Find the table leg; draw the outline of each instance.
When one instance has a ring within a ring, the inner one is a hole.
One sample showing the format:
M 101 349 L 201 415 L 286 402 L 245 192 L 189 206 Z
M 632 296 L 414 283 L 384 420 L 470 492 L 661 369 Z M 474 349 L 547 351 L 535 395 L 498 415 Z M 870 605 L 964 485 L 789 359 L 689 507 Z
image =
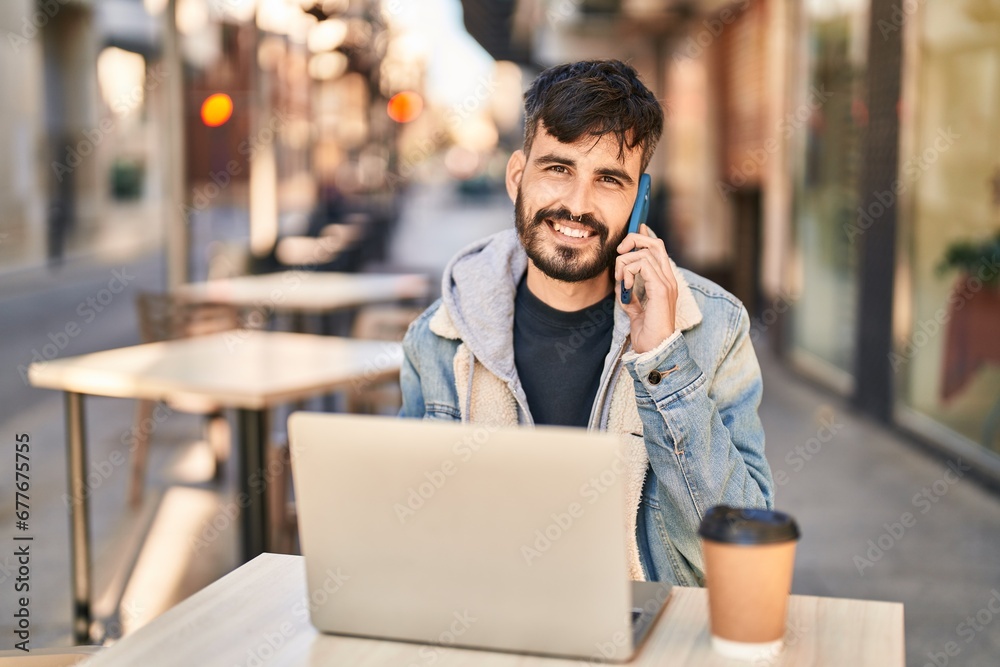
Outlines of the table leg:
M 243 562 L 247 562 L 267 550 L 266 537 L 268 533 L 267 506 L 267 484 L 265 455 L 268 439 L 267 410 L 239 409 L 237 418 L 238 442 L 240 450 L 239 465 L 239 475 L 240 495 L 238 499 L 241 510 L 241 541 Z
M 71 541 L 71 584 L 73 599 L 72 621 L 74 641 L 79 644 L 90 643 L 91 608 L 90 573 L 91 567 L 89 533 L 88 492 L 85 486 L 86 458 L 83 395 L 75 392 L 65 392 L 68 478 L 69 482 L 69 502 Z

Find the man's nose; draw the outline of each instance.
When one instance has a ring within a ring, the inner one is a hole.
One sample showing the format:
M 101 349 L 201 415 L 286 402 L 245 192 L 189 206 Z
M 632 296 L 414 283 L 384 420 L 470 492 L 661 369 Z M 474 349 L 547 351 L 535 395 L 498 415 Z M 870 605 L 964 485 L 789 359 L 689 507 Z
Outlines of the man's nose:
M 569 184 L 564 195 L 564 203 L 573 218 L 579 220 L 583 215 L 593 214 L 593 191 L 590 183 L 581 179 Z

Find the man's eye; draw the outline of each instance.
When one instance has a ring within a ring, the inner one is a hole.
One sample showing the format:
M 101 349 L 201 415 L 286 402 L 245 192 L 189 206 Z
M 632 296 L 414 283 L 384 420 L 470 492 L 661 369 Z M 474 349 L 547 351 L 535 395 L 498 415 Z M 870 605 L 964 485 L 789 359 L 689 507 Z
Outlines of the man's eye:
M 562 165 L 553 165 L 548 168 L 549 171 L 557 171 L 557 173 L 564 173 L 566 172 L 566 168 Z
M 613 177 L 608 176 L 604 176 L 603 179 L 608 183 L 616 185 L 621 185 L 621 182 L 617 179 Z

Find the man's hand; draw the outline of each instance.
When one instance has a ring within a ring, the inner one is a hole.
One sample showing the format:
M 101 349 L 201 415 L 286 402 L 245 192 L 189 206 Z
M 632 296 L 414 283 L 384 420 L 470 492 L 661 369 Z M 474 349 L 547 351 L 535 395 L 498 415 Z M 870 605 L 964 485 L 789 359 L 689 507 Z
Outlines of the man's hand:
M 636 352 L 643 353 L 653 349 L 674 333 L 678 289 L 663 242 L 649 235 L 649 227 L 643 223 L 638 233 L 628 234 L 617 249 L 620 255 L 616 260 L 615 269 L 616 291 L 620 302 L 620 289 L 617 281 L 623 280 L 627 289 L 634 288 L 637 275 L 642 277 L 646 297 L 643 303 L 634 295 L 629 304 L 621 304 L 630 319 L 632 346 Z

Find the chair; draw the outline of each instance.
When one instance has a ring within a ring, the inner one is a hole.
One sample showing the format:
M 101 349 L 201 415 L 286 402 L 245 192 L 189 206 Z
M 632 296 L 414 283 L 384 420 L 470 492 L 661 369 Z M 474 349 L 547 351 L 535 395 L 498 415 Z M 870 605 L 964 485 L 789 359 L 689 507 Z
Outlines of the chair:
M 409 326 L 423 311 L 424 307 L 408 307 L 387 305 L 367 307 L 359 311 L 352 328 L 352 337 L 357 339 L 401 342 Z M 402 401 L 398 379 L 394 377 L 390 379 L 355 385 L 346 394 L 346 409 L 347 413 L 368 414 L 398 414 Z
M 143 343 L 149 343 L 208 334 L 239 328 L 242 324 L 237 307 L 224 305 L 187 303 L 167 294 L 140 292 L 136 297 L 140 336 Z M 154 413 L 157 403 L 149 400 L 139 400 L 136 407 L 133 432 L 135 437 L 129 488 L 129 503 L 134 507 L 139 505 L 144 494 L 149 438 L 155 428 Z M 205 415 L 205 437 L 213 449 L 215 464 L 213 479 L 219 480 L 230 446 L 230 434 L 229 425 L 219 405 L 208 400 L 169 401 L 169 407 L 184 412 Z

